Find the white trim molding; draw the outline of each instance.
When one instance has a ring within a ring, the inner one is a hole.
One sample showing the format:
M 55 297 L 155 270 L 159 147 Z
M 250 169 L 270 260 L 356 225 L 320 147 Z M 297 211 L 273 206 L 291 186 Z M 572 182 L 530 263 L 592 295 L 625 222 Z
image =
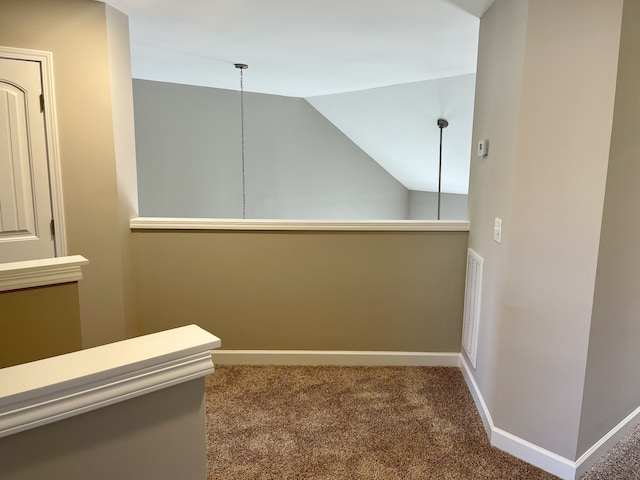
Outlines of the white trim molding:
M 82 279 L 81 266 L 90 263 L 87 259 L 79 255 L 73 256 L 61 257 L 5 263 L 0 264 L 0 291 L 6 291 L 72 282 L 76 282 Z
M 0 437 L 6 436 L 64 419 L 204 376 L 215 371 L 210 350 L 220 346 L 220 341 L 217 337 L 194 325 L 183 327 L 11 367 L 0 369 Z
M 401 352 L 379 351 L 337 351 L 303 350 L 216 350 L 213 354 L 214 362 L 220 365 L 330 365 L 353 366 L 435 366 L 458 367 L 460 354 L 456 352 Z
M 577 461 L 573 461 L 552 452 L 503 430 L 495 426 L 492 420 L 491 415 L 464 355 L 460 355 L 460 368 L 477 407 L 492 445 L 565 480 L 574 480 L 578 479 L 617 442 L 619 441 L 640 422 L 640 407 L 637 408 L 608 433 L 581 456 Z
M 360 231 L 469 231 L 469 221 L 413 221 L 409 220 L 387 221 L 309 221 L 287 220 L 252 220 L 230 219 L 180 218 L 140 217 L 130 220 L 130 229 L 135 230 L 199 230 L 224 231 L 228 230 L 247 231 Z
M 41 66 L 41 77 L 45 107 L 44 112 L 48 161 L 52 213 L 55 221 L 55 232 L 54 241 L 56 256 L 63 257 L 67 255 L 66 234 L 62 183 L 55 98 L 55 88 L 53 70 L 53 56 L 51 52 L 36 50 L 0 46 L 0 57 L 39 62 Z
M 576 478 L 580 478 L 589 468 L 619 441 L 631 431 L 636 425 L 640 424 L 640 405 L 609 432 L 577 459 L 576 464 Z
M 490 440 L 491 445 L 507 452 L 535 466 L 566 480 L 575 480 L 576 466 L 574 462 L 496 427 L 493 422 L 491 415 L 464 355 L 460 355 L 461 370 L 481 417 Z

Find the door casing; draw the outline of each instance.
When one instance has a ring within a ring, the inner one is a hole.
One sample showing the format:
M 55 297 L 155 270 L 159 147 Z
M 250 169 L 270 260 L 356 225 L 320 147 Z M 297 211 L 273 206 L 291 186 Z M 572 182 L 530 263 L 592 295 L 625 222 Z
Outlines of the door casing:
M 35 61 L 40 63 L 44 101 L 44 114 L 46 138 L 46 144 L 49 168 L 49 178 L 51 201 L 51 208 L 55 226 L 54 244 L 57 257 L 67 256 L 67 247 L 61 172 L 55 99 L 54 91 L 53 62 L 53 54 L 50 52 L 28 49 L 0 46 L 0 57 L 19 60 Z

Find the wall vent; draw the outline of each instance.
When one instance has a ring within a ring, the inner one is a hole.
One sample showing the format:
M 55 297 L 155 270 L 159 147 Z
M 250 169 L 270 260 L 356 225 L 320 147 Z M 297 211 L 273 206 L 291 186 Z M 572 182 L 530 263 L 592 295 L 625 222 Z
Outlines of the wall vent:
M 466 275 L 462 340 L 462 344 L 474 368 L 476 367 L 478 332 L 480 313 L 481 290 L 484 259 L 471 249 L 468 249 Z

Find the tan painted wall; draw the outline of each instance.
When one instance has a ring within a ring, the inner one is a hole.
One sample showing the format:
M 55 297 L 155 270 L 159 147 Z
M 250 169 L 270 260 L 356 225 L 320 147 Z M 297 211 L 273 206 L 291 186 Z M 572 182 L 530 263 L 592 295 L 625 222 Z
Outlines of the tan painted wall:
M 118 184 L 116 158 L 114 123 L 120 120 L 112 111 L 112 84 L 114 73 L 110 68 L 107 16 L 104 4 L 91 0 L 3 0 L 0 21 L 0 44 L 7 46 L 52 51 L 64 201 L 69 254 L 80 254 L 89 259 L 91 264 L 83 268 L 84 278 L 79 287 L 83 342 L 86 347 L 122 339 L 134 329 L 125 325 L 127 303 L 124 297 L 123 281 L 128 263 L 124 251 L 125 223 L 121 219 L 123 212 L 119 207 L 119 197 L 126 187 Z
M 640 367 L 639 345 L 640 341 L 640 278 L 637 273 L 640 266 L 640 225 L 637 219 L 637 208 L 640 204 L 640 191 L 638 187 L 640 148 L 640 96 L 637 89 L 640 84 L 640 59 L 637 54 L 640 43 L 640 4 L 636 1 L 625 0 L 624 5 L 613 127 L 596 282 L 579 440 L 577 456 L 582 454 L 640 405 L 640 383 L 637 378 Z
M 500 77 L 504 59 L 479 67 L 477 97 L 488 96 L 496 101 L 475 112 L 474 139 L 480 139 L 486 131 L 492 150 L 488 158 L 472 167 L 470 188 L 471 218 L 470 247 L 478 250 L 487 262 L 495 263 L 484 276 L 490 287 L 483 290 L 482 334 L 479 349 L 480 363 L 476 376 L 496 426 L 566 458 L 575 459 L 581 407 L 610 140 L 618 54 L 622 0 L 598 2 L 539 0 L 497 0 L 481 20 L 479 61 L 492 55 L 485 51 L 500 43 L 525 48 L 517 57 L 523 66 L 520 84 L 509 87 L 515 96 L 501 94 L 501 82 L 492 83 L 492 78 Z M 512 108 L 519 103 L 516 123 L 501 131 L 488 122 L 492 110 Z M 488 175 L 497 145 L 515 142 L 515 149 L 504 150 L 496 161 L 508 164 L 509 177 Z M 491 244 L 492 220 L 504 212 L 508 216 L 503 222 L 504 244 Z M 517 23 L 525 22 L 525 38 L 495 20 L 507 11 Z M 481 204 L 476 204 L 474 193 L 482 190 Z M 518 74 L 510 78 L 517 83 Z
M 194 322 L 220 337 L 223 349 L 307 349 L 458 352 L 460 347 L 467 237 L 467 232 L 390 233 L 306 232 L 178 232 L 138 231 L 134 234 L 134 252 L 140 321 L 143 333 L 149 333 Z
M 144 480 L 177 479 L 204 480 L 206 476 L 206 460 L 204 390 L 203 378 L 192 381 L 67 419 L 0 439 L 0 450 L 2 457 L 0 464 L 0 478 L 15 480 L 45 479 L 50 480 L 100 480 L 129 479 Z
M 82 349 L 78 292 L 78 286 L 76 282 L 59 285 L 10 291 L 0 293 L 0 310 L 1 314 L 0 329 L 0 368 L 76 351 Z
M 131 260 L 131 240 L 130 219 L 138 216 L 138 200 L 135 135 L 133 100 L 133 90 L 131 74 L 130 45 L 128 17 L 117 10 L 107 5 L 106 10 L 107 32 L 111 84 L 116 175 L 118 190 L 118 210 L 120 243 L 121 249 L 122 287 L 124 311 L 124 325 L 126 337 L 137 336 L 138 326 L 135 311 L 135 307 Z

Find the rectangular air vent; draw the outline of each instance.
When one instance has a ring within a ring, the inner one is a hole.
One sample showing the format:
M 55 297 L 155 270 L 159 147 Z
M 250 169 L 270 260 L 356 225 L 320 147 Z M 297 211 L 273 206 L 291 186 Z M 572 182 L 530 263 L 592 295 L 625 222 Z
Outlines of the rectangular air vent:
M 484 260 L 475 252 L 471 249 L 468 250 L 466 276 L 464 310 L 462 340 L 462 344 L 474 368 L 476 367 L 478 332 L 480 313 L 481 290 L 483 271 L 483 264 Z

